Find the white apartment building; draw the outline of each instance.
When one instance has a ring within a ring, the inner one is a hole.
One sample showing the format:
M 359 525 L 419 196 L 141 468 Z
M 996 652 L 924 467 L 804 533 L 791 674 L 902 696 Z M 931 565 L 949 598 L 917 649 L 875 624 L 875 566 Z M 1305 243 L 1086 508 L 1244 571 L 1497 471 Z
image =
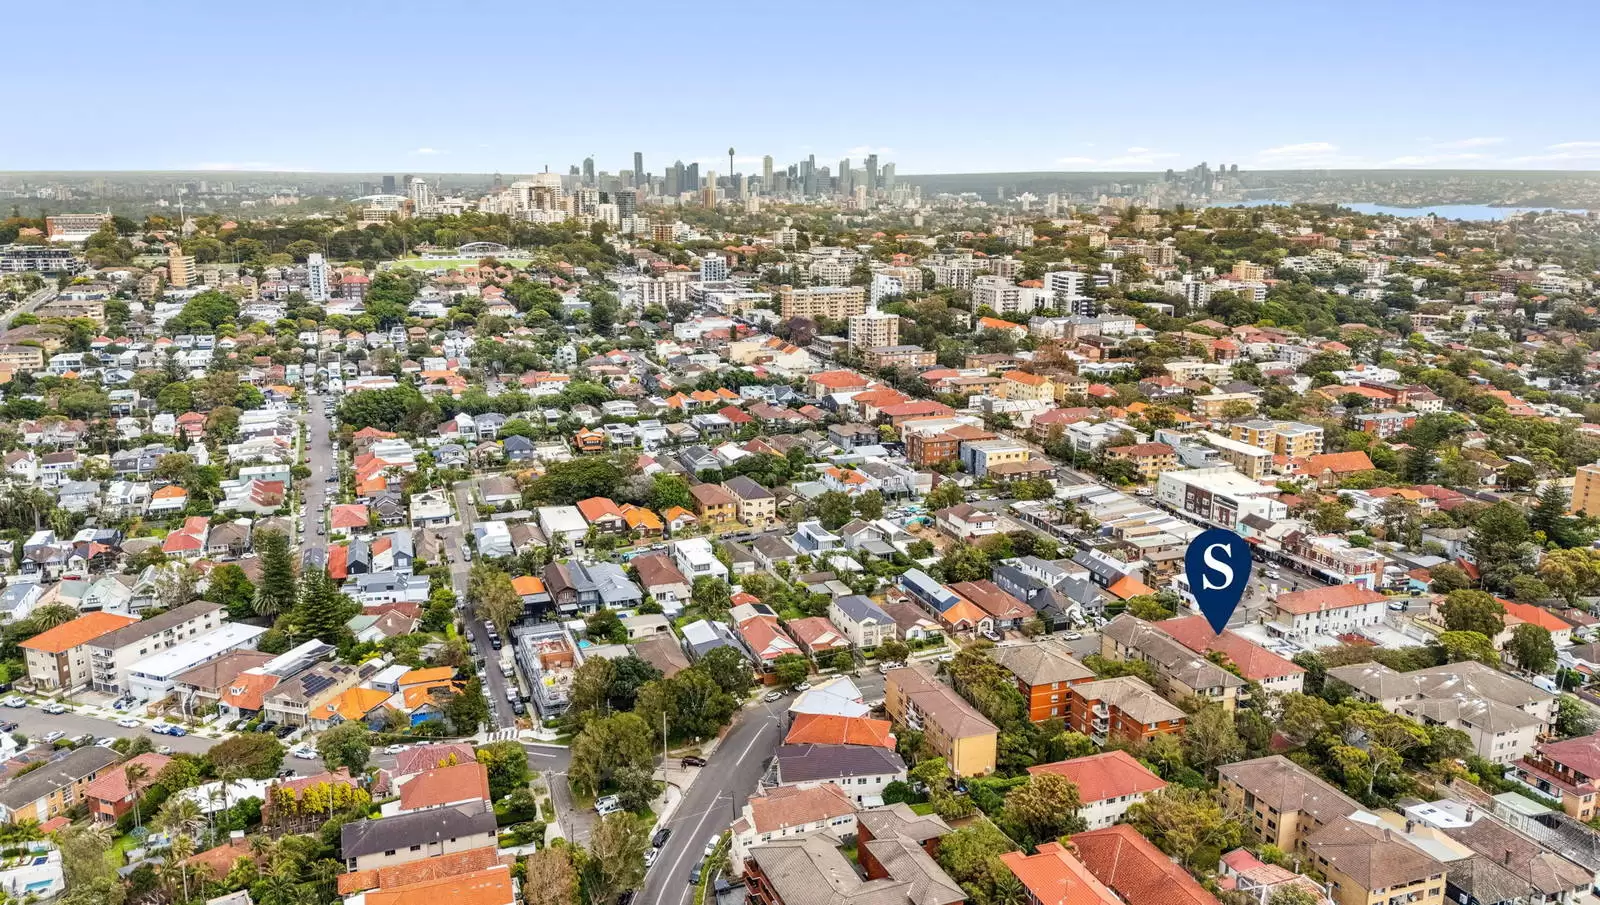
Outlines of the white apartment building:
M 210 602 L 196 601 L 101 636 L 89 642 L 91 684 L 94 690 L 111 693 L 129 693 L 129 671 L 137 661 L 214 631 L 225 623 L 225 613 L 219 605 Z
M 720 578 L 726 581 L 729 577 L 728 569 L 717 557 L 709 539 L 705 538 L 691 538 L 675 541 L 672 545 L 671 551 L 674 562 L 691 587 L 696 578 L 711 577 Z
M 311 253 L 307 260 L 307 296 L 309 300 L 326 302 L 331 298 L 330 283 L 330 268 L 321 253 Z
M 874 309 L 865 313 L 851 316 L 848 321 L 848 337 L 851 348 L 855 350 L 862 350 L 899 345 L 900 329 L 900 316 L 882 312 Z
M 1287 506 L 1276 498 L 1279 491 L 1274 485 L 1264 484 L 1246 478 L 1230 466 L 1162 472 L 1157 482 L 1156 497 L 1161 503 L 1202 523 L 1235 530 L 1241 520 L 1252 514 L 1269 521 L 1280 521 L 1288 517 Z

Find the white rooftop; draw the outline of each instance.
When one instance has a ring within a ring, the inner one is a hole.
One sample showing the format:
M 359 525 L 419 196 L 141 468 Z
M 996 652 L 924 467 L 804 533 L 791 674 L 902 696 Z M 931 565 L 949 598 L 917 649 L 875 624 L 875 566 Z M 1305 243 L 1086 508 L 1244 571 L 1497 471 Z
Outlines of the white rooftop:
M 241 646 L 252 642 L 267 632 L 267 628 L 230 622 L 211 632 L 134 662 L 129 668 L 130 675 L 139 675 L 159 679 L 169 679 Z

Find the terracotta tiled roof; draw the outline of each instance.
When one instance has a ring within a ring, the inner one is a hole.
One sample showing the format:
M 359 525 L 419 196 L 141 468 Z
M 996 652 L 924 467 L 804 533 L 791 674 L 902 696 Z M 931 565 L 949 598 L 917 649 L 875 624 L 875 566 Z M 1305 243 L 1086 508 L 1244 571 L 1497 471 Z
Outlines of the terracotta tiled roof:
M 1030 774 L 1054 774 L 1063 776 L 1072 781 L 1078 788 L 1080 799 L 1086 804 L 1129 795 L 1154 792 L 1166 787 L 1166 783 L 1121 749 L 1102 753 L 1028 768 Z
M 489 868 L 504 861 L 496 846 L 478 848 L 370 870 L 352 872 L 338 876 L 338 891 L 342 896 L 363 890 L 395 887 L 442 879 Z M 511 855 L 503 857 L 514 859 Z
M 513 589 L 520 596 L 538 595 L 545 592 L 545 585 L 541 578 L 534 576 L 518 576 L 512 580 Z
M 84 788 L 81 794 L 85 797 L 111 802 L 119 802 L 128 798 L 130 791 L 127 775 L 127 767 L 137 765 L 145 770 L 143 777 L 136 782 L 135 787 L 141 790 L 150 785 L 171 760 L 168 756 L 152 752 L 139 755 L 119 765 Z
M 456 743 L 419 746 L 400 753 L 397 757 L 395 771 L 396 775 L 404 776 L 446 765 L 452 762 L 457 763 L 475 762 L 476 756 L 475 749 L 469 745 Z
M 231 681 L 220 697 L 221 702 L 242 711 L 258 711 L 262 708 L 265 695 L 279 684 L 280 678 L 275 675 L 260 673 L 247 672 L 241 674 Z
M 1079 858 L 1092 875 L 1115 892 L 1128 905 L 1216 905 L 1216 899 L 1187 873 L 1129 825 L 1120 825 L 1073 835 L 1071 840 L 1077 848 Z
M 311 711 L 311 718 L 317 720 L 329 720 L 336 714 L 346 721 L 356 721 L 364 719 L 369 713 L 383 705 L 390 695 L 386 692 L 369 688 L 355 687 L 347 690 L 325 704 Z
M 440 806 L 474 799 L 489 800 L 489 791 L 486 768 L 474 762 L 423 771 L 401 787 L 401 811 L 408 811 Z
M 1303 673 L 1303 668 L 1230 630 L 1225 630 L 1219 635 L 1214 633 L 1203 615 L 1164 620 L 1155 624 L 1181 644 L 1198 653 L 1221 652 L 1237 667 L 1244 678 L 1253 681 L 1260 681 Z
M 365 905 L 437 905 L 443 901 L 452 905 L 513 905 L 514 893 L 510 872 L 505 865 L 499 864 L 491 868 L 454 876 L 368 891 L 365 895 Z
M 43 632 L 20 644 L 22 648 L 47 653 L 62 653 L 107 633 L 140 621 L 137 617 L 127 616 L 105 612 L 92 612 L 84 615 Z
M 834 745 L 840 744 L 877 746 L 892 750 L 896 746 L 891 721 L 859 717 L 848 717 L 829 714 L 800 713 L 795 717 L 783 744 L 804 744 L 808 743 Z
M 1106 589 L 1112 594 L 1122 600 L 1128 600 L 1134 597 L 1155 594 L 1154 590 L 1129 574 L 1119 579 Z
M 455 677 L 456 671 L 453 667 L 444 666 L 431 668 L 413 669 L 404 674 L 398 679 L 397 684 L 403 686 L 449 680 Z
M 1087 867 L 1057 842 L 1048 842 L 1038 846 L 1036 855 L 1028 856 L 1020 852 L 1008 852 L 1000 855 L 1001 860 L 1031 894 L 1028 900 L 1039 905 L 1120 905 L 1120 901 L 1114 893 L 1090 873 Z
M 1279 608 L 1296 615 L 1306 615 L 1322 611 L 1365 605 L 1386 600 L 1385 595 L 1354 584 L 1346 584 L 1320 588 L 1312 588 L 1280 595 L 1275 605 Z
M 779 786 L 768 791 L 766 795 L 753 797 L 749 800 L 756 833 L 777 833 L 789 827 L 797 827 L 854 813 L 856 809 L 851 800 L 832 782 L 814 786 Z
M 602 518 L 611 518 L 624 519 L 623 512 L 613 500 L 603 497 L 595 497 L 578 501 L 576 505 L 580 512 L 588 522 L 592 523 Z

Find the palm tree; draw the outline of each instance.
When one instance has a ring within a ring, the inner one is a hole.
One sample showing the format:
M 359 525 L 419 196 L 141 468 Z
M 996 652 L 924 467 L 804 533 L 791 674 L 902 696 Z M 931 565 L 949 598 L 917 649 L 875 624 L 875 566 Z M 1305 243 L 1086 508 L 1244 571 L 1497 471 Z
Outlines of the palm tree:
M 132 798 L 135 812 L 135 826 L 142 826 L 140 811 L 140 797 L 138 783 L 148 775 L 148 768 L 143 764 L 132 761 L 124 763 L 124 776 Z
M 183 899 L 186 903 L 189 898 L 189 890 L 187 880 L 187 861 L 195 852 L 196 847 L 193 837 L 186 834 L 173 835 L 167 855 L 167 861 L 160 869 L 163 881 L 170 886 L 175 876 L 181 889 Z
M 42 629 L 53 628 L 76 619 L 79 614 L 73 608 L 58 604 L 51 604 L 39 608 L 31 614 L 32 620 Z

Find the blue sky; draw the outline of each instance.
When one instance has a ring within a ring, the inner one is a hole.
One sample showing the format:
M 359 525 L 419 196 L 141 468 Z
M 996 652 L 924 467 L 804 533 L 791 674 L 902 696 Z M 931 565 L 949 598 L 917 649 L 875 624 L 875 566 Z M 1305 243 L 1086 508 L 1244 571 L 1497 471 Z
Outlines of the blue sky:
M 542 3 L 333 0 L 247 3 L 86 1 L 67 4 L 14 4 L 5 14 L 4 58 L 11 88 L 77 107 L 70 116 L 0 118 L 0 169 L 177 169 L 523 173 L 565 167 L 592 153 L 603 171 L 629 168 L 636 149 L 656 174 L 676 157 L 723 171 L 730 144 L 748 172 L 768 153 L 781 165 L 814 153 L 821 165 L 875 151 L 902 173 L 1186 168 L 1202 160 L 1247 168 L 1370 167 L 1600 169 L 1600 75 L 1589 46 L 1600 20 L 1600 4 L 1415 0 L 1326 4 L 1263 2 L 787 4 Z

